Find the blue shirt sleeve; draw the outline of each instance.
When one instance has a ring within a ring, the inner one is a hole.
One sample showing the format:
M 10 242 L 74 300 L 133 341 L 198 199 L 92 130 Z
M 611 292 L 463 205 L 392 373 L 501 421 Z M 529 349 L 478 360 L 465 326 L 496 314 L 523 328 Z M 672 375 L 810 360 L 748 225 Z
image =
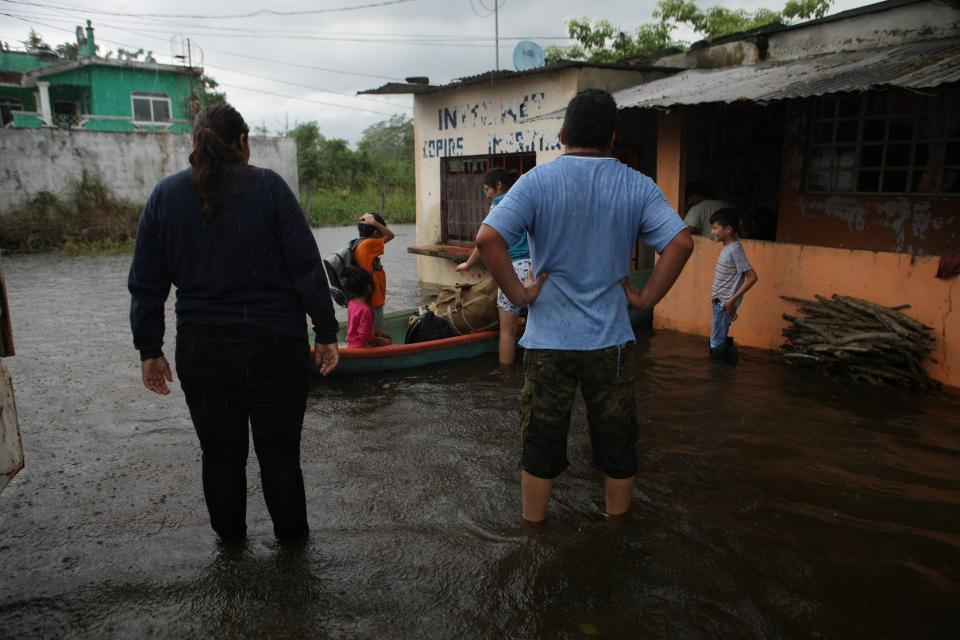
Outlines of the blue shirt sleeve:
M 662 253 L 668 244 L 682 231 L 686 229 L 686 225 L 677 213 L 667 201 L 659 187 L 649 178 L 644 176 L 644 187 L 645 191 L 642 201 L 639 232 L 644 243 L 654 248 L 658 254 Z

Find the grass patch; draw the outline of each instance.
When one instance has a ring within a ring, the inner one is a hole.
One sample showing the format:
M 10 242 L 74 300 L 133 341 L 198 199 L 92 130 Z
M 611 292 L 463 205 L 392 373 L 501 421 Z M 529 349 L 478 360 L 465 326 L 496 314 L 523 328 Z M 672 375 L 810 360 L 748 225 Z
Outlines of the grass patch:
M 100 177 L 84 172 L 82 179 L 72 184 L 64 197 L 45 191 L 39 193 L 20 207 L 6 215 L 0 216 L 0 249 L 13 252 L 42 252 L 60 249 L 72 255 L 95 253 L 113 253 L 129 250 L 134 240 L 141 209 L 138 205 L 118 197 L 105 185 Z
M 385 194 L 381 208 L 381 192 L 374 188 L 368 188 L 362 191 L 338 190 L 324 190 L 300 193 L 301 205 L 312 227 L 352 225 L 356 223 L 361 213 L 373 211 L 381 212 L 389 224 L 408 223 L 415 222 L 415 197 L 412 191 L 397 191 Z

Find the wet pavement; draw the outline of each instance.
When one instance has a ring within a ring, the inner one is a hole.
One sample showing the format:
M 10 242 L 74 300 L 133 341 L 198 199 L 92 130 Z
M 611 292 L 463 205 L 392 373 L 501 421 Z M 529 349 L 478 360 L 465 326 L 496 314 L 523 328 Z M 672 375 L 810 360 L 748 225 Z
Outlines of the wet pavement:
M 312 536 L 303 549 L 281 549 L 274 543 L 253 460 L 248 468 L 250 542 L 245 549 L 220 549 L 209 527 L 201 492 L 199 450 L 179 388 L 165 399 L 143 390 L 127 324 L 126 256 L 68 258 L 48 255 L 3 257 L 18 355 L 5 361 L 14 378 L 27 466 L 0 496 L 0 638 L 292 638 L 954 638 L 960 625 L 960 394 L 879 390 L 818 377 L 783 366 L 772 353 L 743 349 L 736 368 L 709 363 L 701 339 L 665 332 L 639 335 L 641 429 L 640 472 L 633 513 L 623 521 L 604 519 L 600 478 L 590 465 L 582 404 L 575 410 L 570 469 L 559 479 L 547 526 L 533 532 L 519 527 L 517 396 L 522 376 L 498 369 L 495 356 L 365 379 L 338 378 L 314 384 L 306 413 L 302 455 Z M 389 308 L 417 303 L 415 261 L 402 248 L 415 234 L 408 224 L 388 247 Z M 324 254 L 339 247 L 351 230 L 317 231 Z

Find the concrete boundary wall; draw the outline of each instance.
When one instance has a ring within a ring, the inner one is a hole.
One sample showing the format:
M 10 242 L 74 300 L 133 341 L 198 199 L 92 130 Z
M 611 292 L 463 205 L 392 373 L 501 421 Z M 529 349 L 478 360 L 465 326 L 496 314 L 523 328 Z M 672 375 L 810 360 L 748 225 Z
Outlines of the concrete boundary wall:
M 936 278 L 939 257 L 912 257 L 906 254 L 827 248 L 759 241 L 743 240 L 744 249 L 760 280 L 746 295 L 737 320 L 731 326 L 730 334 L 739 344 L 777 350 L 786 340 L 780 333 L 788 324 L 782 317 L 783 312 L 797 316 L 796 305 L 781 299 L 781 295 L 811 299 L 816 293 L 828 297 L 835 294 L 857 297 L 888 306 L 911 304 L 905 312 L 933 329 L 932 355 L 939 362 L 926 364 L 931 377 L 951 386 L 960 387 L 960 303 L 960 275 L 946 280 Z M 711 320 L 710 293 L 720 245 L 704 237 L 696 237 L 694 252 L 674 287 L 656 307 L 653 326 L 704 336 L 709 335 Z
M 140 204 L 145 202 L 155 184 L 163 178 L 189 166 L 188 157 L 191 150 L 191 139 L 189 135 L 167 134 L 90 132 L 53 129 L 20 129 L 0 128 L 0 215 L 4 215 L 42 191 L 63 195 L 69 190 L 71 183 L 80 179 L 84 170 L 101 176 L 106 184 L 119 196 Z M 254 137 L 250 139 L 252 164 L 274 170 L 285 179 L 294 192 L 298 193 L 296 145 L 293 139 Z

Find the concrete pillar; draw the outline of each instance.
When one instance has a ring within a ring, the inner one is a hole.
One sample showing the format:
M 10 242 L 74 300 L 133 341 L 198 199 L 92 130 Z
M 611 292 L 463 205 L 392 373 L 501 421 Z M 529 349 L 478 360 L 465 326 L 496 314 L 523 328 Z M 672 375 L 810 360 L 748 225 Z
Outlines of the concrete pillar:
M 684 138 L 683 115 L 682 107 L 677 106 L 666 112 L 660 112 L 658 116 L 657 147 L 657 183 L 668 201 L 683 218 L 684 193 L 686 180 L 686 155 L 684 151 Z
M 40 116 L 47 126 L 53 126 L 53 112 L 51 106 L 49 95 L 49 82 L 39 81 L 38 80 L 37 85 L 39 97 Z

